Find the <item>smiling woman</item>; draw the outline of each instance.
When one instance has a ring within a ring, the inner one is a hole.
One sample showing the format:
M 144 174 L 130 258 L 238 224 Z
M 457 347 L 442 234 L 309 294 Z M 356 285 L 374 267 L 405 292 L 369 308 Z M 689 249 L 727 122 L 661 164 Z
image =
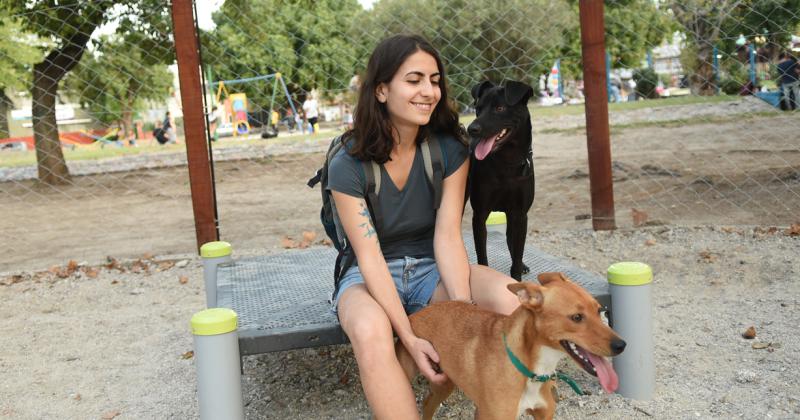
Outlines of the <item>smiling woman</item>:
M 428 341 L 417 337 L 411 329 L 408 316 L 433 302 L 448 300 L 473 301 L 487 309 L 509 314 L 519 303 L 506 288 L 512 279 L 486 267 L 476 268 L 469 265 L 461 233 L 461 224 L 468 167 L 467 151 L 456 113 L 449 105 L 445 70 L 437 52 L 424 38 L 414 35 L 397 35 L 382 41 L 370 57 L 354 116 L 354 128 L 343 135 L 344 146 L 330 159 L 327 188 L 331 193 L 337 214 L 347 238 L 347 246 L 340 255 L 346 262 L 337 279 L 332 304 L 353 347 L 366 397 L 376 418 L 416 418 L 418 414 L 411 385 L 395 354 L 393 332 L 413 358 L 420 371 L 433 383 L 443 384 L 448 380 L 445 374 L 434 370 L 432 363 L 438 363 L 439 356 Z M 434 181 L 427 180 L 424 153 L 435 153 L 441 153 L 440 165 L 441 200 L 437 202 Z M 370 188 L 362 164 L 369 161 L 376 163 L 374 193 Z

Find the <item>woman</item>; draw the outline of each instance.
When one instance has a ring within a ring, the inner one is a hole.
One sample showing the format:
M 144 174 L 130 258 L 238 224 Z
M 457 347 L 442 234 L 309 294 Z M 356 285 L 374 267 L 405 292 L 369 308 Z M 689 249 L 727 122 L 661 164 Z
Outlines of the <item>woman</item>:
M 342 327 L 352 343 L 366 397 L 376 418 L 417 418 L 418 413 L 412 388 L 395 356 L 393 332 L 410 352 L 424 376 L 435 383 L 445 381 L 444 374 L 435 372 L 430 361 L 438 362 L 439 357 L 429 342 L 414 335 L 407 316 L 431 302 L 450 300 L 467 301 L 500 313 L 511 313 L 518 304 L 518 299 L 505 288 L 513 279 L 486 267 L 469 265 L 461 234 L 461 224 L 468 167 L 467 150 L 461 139 L 457 113 L 449 107 L 444 71 L 439 55 L 427 41 L 418 36 L 398 35 L 382 41 L 373 51 L 359 94 L 353 130 L 346 132 L 348 145 L 331 160 L 328 183 L 343 227 L 356 256 L 357 264 L 343 274 L 333 303 Z M 433 190 L 427 181 L 419 143 L 436 132 L 442 145 L 445 165 L 442 198 L 439 210 L 433 210 Z M 381 232 L 375 232 L 364 197 L 365 183 L 359 162 L 369 160 L 381 164 L 380 210 L 384 220 Z

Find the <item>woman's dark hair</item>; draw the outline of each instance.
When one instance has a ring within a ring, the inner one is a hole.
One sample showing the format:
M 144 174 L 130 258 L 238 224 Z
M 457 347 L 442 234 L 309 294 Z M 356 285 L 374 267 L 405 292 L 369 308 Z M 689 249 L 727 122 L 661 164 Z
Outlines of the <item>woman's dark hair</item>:
M 429 123 L 420 128 L 416 141 L 419 143 L 432 133 L 449 134 L 464 142 L 458 120 L 458 115 L 449 102 L 444 67 L 437 51 L 420 35 L 395 35 L 382 41 L 374 48 L 359 90 L 359 97 L 354 113 L 354 128 L 345 134 L 354 141 L 349 153 L 360 160 L 370 160 L 382 164 L 389 160 L 393 144 L 392 127 L 386 105 L 376 99 L 376 89 L 382 83 L 389 83 L 407 58 L 418 51 L 423 51 L 431 55 L 435 60 L 440 74 L 439 85 L 441 92 L 441 97 L 432 114 Z

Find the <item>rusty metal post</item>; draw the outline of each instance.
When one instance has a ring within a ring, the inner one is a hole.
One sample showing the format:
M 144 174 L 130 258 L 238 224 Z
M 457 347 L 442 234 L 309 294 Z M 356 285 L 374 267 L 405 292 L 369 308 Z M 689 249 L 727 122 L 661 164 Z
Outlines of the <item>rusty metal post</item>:
M 585 108 L 587 127 L 587 140 L 593 227 L 596 230 L 615 230 L 615 219 L 611 162 L 606 77 L 604 31 L 604 7 L 603 0 L 579 0 L 585 95 Z
M 215 217 L 215 200 L 208 149 L 206 141 L 206 119 L 204 115 L 198 45 L 199 45 L 193 12 L 192 0 L 172 0 L 172 9 L 173 29 L 179 75 L 189 173 L 198 251 L 204 243 L 218 241 L 218 235 Z

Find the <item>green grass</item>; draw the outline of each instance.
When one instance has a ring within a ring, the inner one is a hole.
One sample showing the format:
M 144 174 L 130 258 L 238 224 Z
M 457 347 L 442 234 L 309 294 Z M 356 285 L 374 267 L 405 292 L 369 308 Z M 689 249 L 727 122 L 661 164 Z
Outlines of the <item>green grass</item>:
M 159 145 L 155 143 L 145 144 L 140 143 L 138 147 L 107 145 L 101 148 L 99 144 L 63 149 L 66 161 L 87 161 L 142 154 L 152 154 L 180 152 L 185 154 L 185 144 Z M 723 95 L 706 97 L 688 95 L 686 96 L 631 102 L 613 103 L 609 104 L 609 113 L 647 108 L 657 108 L 681 105 L 725 102 L 738 100 L 738 96 Z M 297 134 L 285 137 L 264 140 L 260 139 L 240 140 L 229 137 L 223 138 L 213 144 L 212 148 L 223 148 L 247 145 L 282 144 L 309 140 L 313 141 L 331 138 L 331 131 L 311 135 Z M 614 130 L 648 126 L 669 126 L 738 120 L 743 117 L 738 116 L 732 117 L 722 117 L 718 119 L 694 118 L 663 122 L 641 122 L 612 126 Z M 584 115 L 584 105 L 574 105 L 545 107 L 537 105 L 528 106 L 534 118 L 541 117 L 555 117 L 565 115 Z M 0 167 L 12 167 L 36 165 L 36 153 L 31 150 L 23 152 L 15 152 L 5 151 L 0 154 Z M 582 131 L 586 128 L 570 128 L 568 129 L 548 129 L 543 132 L 549 133 L 566 133 Z M 460 122 L 466 126 L 474 119 L 474 115 L 460 116 Z
M 107 144 L 101 148 L 99 144 L 94 144 L 90 145 L 84 145 L 62 148 L 66 161 L 93 160 L 98 160 L 122 156 L 135 155 L 144 153 L 148 154 L 152 154 L 184 150 L 184 144 L 156 145 L 144 145 L 137 147 L 129 147 L 127 146 L 119 147 L 113 144 Z M 0 167 L 13 167 L 31 165 L 36 165 L 36 155 L 34 150 L 25 151 L 5 152 L 0 153 Z
M 140 143 L 138 147 L 130 147 L 126 145 L 120 147 L 114 144 L 106 144 L 103 148 L 98 144 L 76 146 L 63 148 L 65 160 L 69 162 L 78 161 L 88 161 L 143 154 L 152 155 L 180 152 L 185 153 L 185 143 L 160 145 L 154 142 L 144 144 Z M 212 148 L 225 149 L 223 148 L 254 145 L 277 144 L 291 143 L 303 140 L 314 140 L 327 139 L 331 137 L 330 131 L 312 135 L 299 134 L 290 136 L 265 140 L 259 138 L 244 140 L 239 140 L 232 137 L 225 137 L 213 143 Z M 0 167 L 14 167 L 36 165 L 36 155 L 34 150 L 27 151 L 5 151 L 0 154 Z
M 741 97 L 732 95 L 704 96 L 687 95 L 685 96 L 664 98 L 631 102 L 609 103 L 608 106 L 609 113 L 650 108 L 656 108 L 694 104 L 708 104 L 735 101 Z M 539 105 L 528 106 L 533 118 L 541 117 L 548 118 L 569 115 L 582 115 L 586 112 L 584 104 L 577 105 L 553 106 L 546 107 Z M 466 125 L 474 119 L 474 115 L 460 117 L 460 122 Z

